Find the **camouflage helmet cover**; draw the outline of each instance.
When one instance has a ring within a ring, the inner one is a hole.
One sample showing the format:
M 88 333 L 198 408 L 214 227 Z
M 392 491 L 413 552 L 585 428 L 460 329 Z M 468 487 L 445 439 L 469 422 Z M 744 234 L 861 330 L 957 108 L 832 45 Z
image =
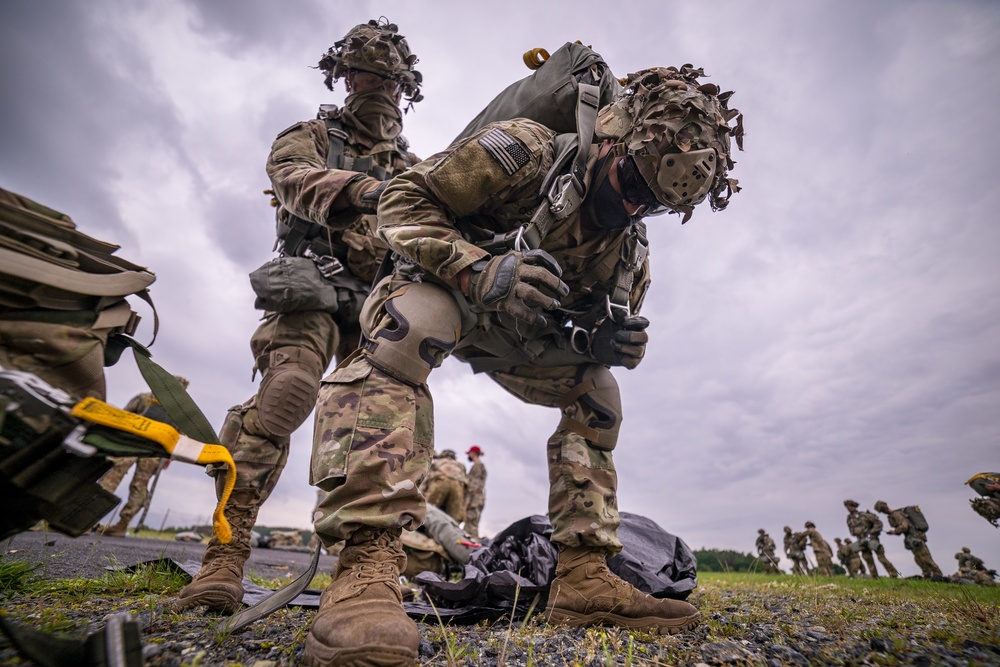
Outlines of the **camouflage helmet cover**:
M 442 450 L 438 456 L 442 458 L 448 458 L 455 459 L 456 455 L 455 451 L 450 449 Z
M 325 85 L 332 91 L 334 82 L 348 74 L 353 69 L 370 72 L 395 81 L 399 84 L 408 102 L 413 103 L 424 99 L 420 93 L 421 73 L 413 68 L 418 59 L 410 50 L 406 38 L 398 33 L 398 26 L 382 17 L 378 20 L 372 19 L 366 24 L 357 25 L 331 47 L 319 61 L 318 68 L 326 74 Z
M 877 511 L 881 513 L 888 513 L 889 509 L 888 505 L 882 500 L 879 500 L 874 503 L 873 508 Z
M 599 112 L 596 131 L 598 139 L 610 139 L 623 144 L 658 201 L 683 217 L 682 223 L 690 218 L 694 207 L 708 197 L 713 210 L 724 209 L 733 193 L 740 190 L 737 180 L 727 176 L 735 164 L 731 157 L 730 135 L 742 151 L 743 115 L 736 109 L 728 109 L 728 102 L 732 92 L 723 92 L 714 84 L 701 84 L 698 76 L 705 76 L 702 69 L 686 64 L 679 68 L 650 68 L 628 75 L 618 98 Z
M 784 526 L 784 532 L 789 533 L 793 532 L 792 531 L 791 527 L 789 526 Z
M 814 528 L 815 526 L 814 522 L 808 521 L 806 523 L 805 521 L 804 527 L 809 528 Z
M 758 531 L 759 534 L 764 534 L 765 532 L 766 531 L 762 528 L 759 528 Z
M 848 500 L 844 500 L 844 503 L 845 507 L 858 507 L 859 503 L 857 501 L 850 499 L 846 499 Z

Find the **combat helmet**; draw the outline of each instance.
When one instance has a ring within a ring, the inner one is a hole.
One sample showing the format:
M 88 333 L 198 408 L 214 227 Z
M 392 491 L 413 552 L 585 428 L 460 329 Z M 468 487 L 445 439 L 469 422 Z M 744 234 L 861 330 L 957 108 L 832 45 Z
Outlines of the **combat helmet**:
M 765 530 L 763 528 L 759 528 L 758 531 L 759 534 L 761 535 L 765 534 Z
M 383 17 L 356 26 L 330 48 L 319 61 L 318 68 L 326 75 L 325 84 L 329 90 L 333 90 L 333 84 L 353 69 L 371 72 L 385 78 L 392 79 L 398 83 L 407 101 L 411 104 L 424 99 L 419 90 L 423 79 L 421 73 L 413 68 L 418 59 L 411 51 L 405 38 L 398 33 L 398 26 Z
M 599 111 L 595 133 L 599 140 L 610 139 L 616 142 L 617 154 L 628 155 L 629 168 L 637 170 L 649 192 L 661 206 L 657 212 L 668 210 L 683 215 L 682 223 L 690 219 L 695 206 L 708 198 L 713 210 L 725 209 L 733 192 L 739 192 L 738 181 L 727 176 L 735 164 L 731 157 L 730 137 L 734 138 L 741 151 L 743 138 L 743 115 L 736 109 L 728 109 L 728 102 L 733 91 L 721 92 L 715 84 L 698 82 L 698 77 L 705 76 L 702 69 L 686 64 L 679 68 L 649 68 L 629 75 L 623 83 L 623 90 L 617 99 Z M 626 171 L 625 188 L 629 184 Z
M 445 449 L 440 452 L 438 456 L 441 458 L 445 458 L 456 459 L 456 454 L 454 450 L 450 449 Z
M 873 507 L 877 512 L 884 513 L 888 513 L 890 510 L 887 504 L 883 500 L 879 500 L 874 503 Z
M 789 526 L 784 526 L 784 529 L 783 529 L 785 533 L 791 533 L 792 531 L 791 527 Z
M 814 523 L 810 521 L 806 521 L 804 525 L 805 528 L 815 528 L 815 524 Z
M 860 505 L 857 501 L 850 499 L 846 499 L 843 503 L 845 507 L 851 508 L 852 506 L 856 508 Z

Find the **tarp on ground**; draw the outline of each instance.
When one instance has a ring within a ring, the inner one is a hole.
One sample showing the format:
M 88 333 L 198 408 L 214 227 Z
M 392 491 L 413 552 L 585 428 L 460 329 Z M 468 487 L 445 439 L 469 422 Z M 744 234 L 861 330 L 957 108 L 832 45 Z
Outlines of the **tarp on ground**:
M 447 581 L 432 571 L 421 573 L 414 579 L 431 603 L 406 602 L 404 606 L 411 617 L 418 618 L 439 616 L 442 620 L 459 623 L 470 623 L 485 619 L 495 619 L 511 613 L 515 619 L 544 609 L 550 584 L 554 577 L 557 555 L 556 545 L 550 541 L 551 527 L 546 516 L 534 515 L 514 523 L 494 537 L 490 544 L 473 552 L 460 582 Z M 697 585 L 696 560 L 693 552 L 683 540 L 669 533 L 649 518 L 621 511 L 621 524 L 617 533 L 625 548 L 619 554 L 608 560 L 609 569 L 640 590 L 653 596 L 686 599 Z

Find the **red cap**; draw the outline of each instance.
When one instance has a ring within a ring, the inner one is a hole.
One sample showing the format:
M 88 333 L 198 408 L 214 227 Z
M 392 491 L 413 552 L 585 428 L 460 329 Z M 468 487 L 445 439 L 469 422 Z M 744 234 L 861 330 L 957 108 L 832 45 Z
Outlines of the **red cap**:
M 467 454 L 475 453 L 480 455 L 484 454 L 481 448 L 477 445 L 473 445 L 467 452 Z

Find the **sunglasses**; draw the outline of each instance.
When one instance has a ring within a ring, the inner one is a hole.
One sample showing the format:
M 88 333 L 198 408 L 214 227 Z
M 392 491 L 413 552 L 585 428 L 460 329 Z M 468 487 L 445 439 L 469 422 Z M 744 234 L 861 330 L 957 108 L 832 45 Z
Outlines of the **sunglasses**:
M 627 155 L 618 161 L 617 170 L 618 183 L 622 197 L 630 204 L 644 208 L 636 215 L 645 216 L 653 216 L 667 212 L 668 208 L 658 200 L 643 177 L 631 155 Z

